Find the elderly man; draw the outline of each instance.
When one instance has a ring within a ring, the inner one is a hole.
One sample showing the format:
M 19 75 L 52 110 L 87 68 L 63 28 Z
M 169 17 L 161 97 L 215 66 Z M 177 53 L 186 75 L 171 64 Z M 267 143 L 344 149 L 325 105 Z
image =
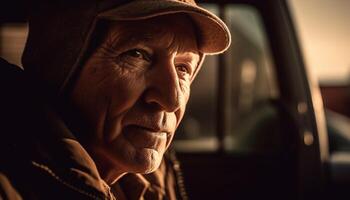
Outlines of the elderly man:
M 172 199 L 180 198 L 176 191 L 171 164 L 162 158 L 173 139 L 175 132 L 183 116 L 190 93 L 190 86 L 201 66 L 205 55 L 221 53 L 229 47 L 230 35 L 224 23 L 212 13 L 199 7 L 191 0 L 139 0 L 123 2 L 107 1 L 75 1 L 68 3 L 41 2 L 33 6 L 29 21 L 29 34 L 23 58 L 24 73 L 6 63 L 2 63 L 6 76 L 6 84 L 11 86 L 2 88 L 6 97 L 2 101 L 6 108 L 4 113 L 7 117 L 2 134 L 0 169 L 0 197 L 7 199 Z

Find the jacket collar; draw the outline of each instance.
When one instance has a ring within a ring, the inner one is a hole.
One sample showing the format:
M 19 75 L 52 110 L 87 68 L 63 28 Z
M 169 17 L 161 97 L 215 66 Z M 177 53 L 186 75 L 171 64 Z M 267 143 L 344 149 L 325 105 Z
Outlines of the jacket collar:
M 102 179 L 99 174 L 96 165 L 90 156 L 80 143 L 76 139 L 72 133 L 63 121 L 48 105 L 43 110 L 43 115 L 39 117 L 38 123 L 36 127 L 37 133 L 32 141 L 33 149 L 30 158 L 33 166 L 42 170 L 60 182 L 62 182 L 67 186 L 88 194 L 91 196 L 104 196 L 104 199 L 114 199 L 109 187 Z

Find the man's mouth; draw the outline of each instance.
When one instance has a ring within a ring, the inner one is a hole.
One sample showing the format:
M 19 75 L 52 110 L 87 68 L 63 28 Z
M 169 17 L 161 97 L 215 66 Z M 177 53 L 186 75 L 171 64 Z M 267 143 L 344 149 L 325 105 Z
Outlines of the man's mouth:
M 167 133 L 159 128 L 156 129 L 137 125 L 128 125 L 123 129 L 123 133 L 126 139 L 136 148 L 148 148 L 156 150 L 160 150 L 161 148 L 165 148 L 167 139 Z

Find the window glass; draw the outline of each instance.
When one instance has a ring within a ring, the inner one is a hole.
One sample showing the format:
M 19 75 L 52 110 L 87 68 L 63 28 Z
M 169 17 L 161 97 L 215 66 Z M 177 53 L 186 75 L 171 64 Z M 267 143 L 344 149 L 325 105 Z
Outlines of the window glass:
M 226 55 L 228 65 L 231 69 L 231 107 L 230 134 L 226 136 L 225 143 L 226 149 L 230 151 L 259 151 L 261 152 L 267 149 L 275 148 L 271 142 L 277 140 L 277 124 L 275 124 L 277 115 L 277 111 L 270 101 L 278 98 L 278 90 L 270 53 L 259 13 L 254 8 L 243 5 L 232 5 L 225 9 L 227 21 L 233 38 L 233 43 Z

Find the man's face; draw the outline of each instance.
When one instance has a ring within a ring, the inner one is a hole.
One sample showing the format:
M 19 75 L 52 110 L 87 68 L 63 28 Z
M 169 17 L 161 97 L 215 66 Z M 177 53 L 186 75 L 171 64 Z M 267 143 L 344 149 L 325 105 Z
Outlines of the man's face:
M 90 133 L 82 133 L 83 137 L 81 140 L 92 156 L 99 168 L 112 168 L 121 172 L 130 172 L 147 173 L 157 169 L 167 148 L 172 140 L 176 129 L 182 119 L 190 93 L 190 86 L 195 74 L 200 58 L 198 51 L 195 32 L 189 19 L 182 15 L 170 15 L 139 21 L 111 22 L 108 31 L 103 41 L 85 64 L 72 93 L 73 103 L 85 118 Z

